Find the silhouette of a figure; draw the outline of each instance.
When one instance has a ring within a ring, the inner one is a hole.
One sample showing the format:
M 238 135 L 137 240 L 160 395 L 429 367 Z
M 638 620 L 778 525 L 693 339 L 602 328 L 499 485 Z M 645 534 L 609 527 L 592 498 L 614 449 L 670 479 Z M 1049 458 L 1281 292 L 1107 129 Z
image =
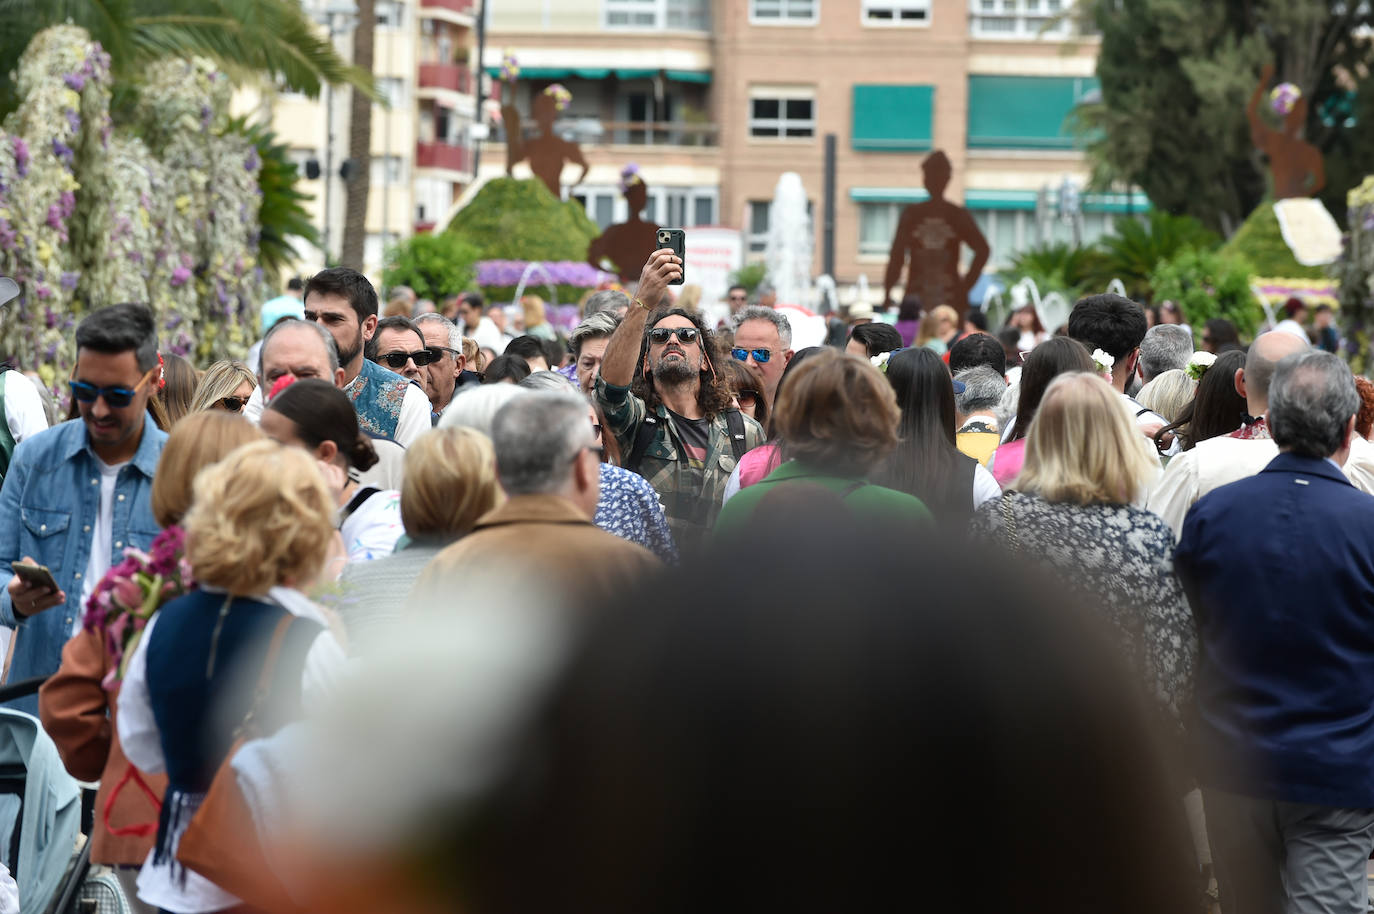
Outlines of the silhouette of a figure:
M 891 301 L 892 288 L 901 278 L 903 267 L 909 265 L 905 291 L 908 296 L 915 295 L 931 309 L 944 303 L 954 308 L 962 320 L 968 309 L 968 294 L 978 280 L 989 257 L 989 245 L 968 210 L 943 198 L 953 171 L 946 155 L 937 149 L 922 164 L 925 185 L 931 200 L 907 206 L 902 212 L 892 246 L 885 276 L 884 301 Z M 975 254 L 966 275 L 959 275 L 959 256 L 962 245 L 967 245 Z
M 561 174 L 565 162 L 582 165 L 581 175 L 569 186 L 576 186 L 586 178 L 588 165 L 577 144 L 564 140 L 555 133 L 554 125 L 558 112 L 558 100 L 547 90 L 535 95 L 532 102 L 532 116 L 539 129 L 539 134 L 529 139 L 524 138 L 519 111 L 512 105 L 502 105 L 502 112 L 507 134 L 507 174 L 513 176 L 514 165 L 527 159 L 534 175 L 539 178 L 556 198 L 562 199 Z
M 1251 97 L 1247 109 L 1252 139 L 1255 145 L 1268 159 L 1273 181 L 1274 200 L 1315 197 L 1325 184 L 1324 164 L 1320 151 L 1302 138 L 1301 133 L 1305 124 L 1308 107 L 1306 97 L 1300 97 L 1283 119 L 1281 131 L 1268 126 L 1260 115 L 1260 106 L 1268 86 L 1276 73 L 1273 64 L 1266 64 L 1261 75 L 1261 80 Z
M 648 205 L 647 185 L 635 170 L 627 169 L 622 175 L 623 192 L 629 208 L 630 215 L 626 222 L 609 226 L 601 236 L 591 242 L 588 249 L 588 263 L 598 269 L 602 269 L 602 257 L 609 259 L 623 283 L 638 279 L 644 265 L 657 247 L 658 224 L 643 220 L 642 213 Z

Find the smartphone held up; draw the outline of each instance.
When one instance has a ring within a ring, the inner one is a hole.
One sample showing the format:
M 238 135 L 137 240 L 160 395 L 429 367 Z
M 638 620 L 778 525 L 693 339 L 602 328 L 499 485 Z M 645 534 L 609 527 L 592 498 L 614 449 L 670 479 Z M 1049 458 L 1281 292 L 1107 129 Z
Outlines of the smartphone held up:
M 685 281 L 685 231 L 681 229 L 660 228 L 657 232 L 657 248 L 672 250 L 677 257 L 682 261 L 683 265 L 680 275 L 675 279 L 669 281 L 668 285 L 682 285 Z

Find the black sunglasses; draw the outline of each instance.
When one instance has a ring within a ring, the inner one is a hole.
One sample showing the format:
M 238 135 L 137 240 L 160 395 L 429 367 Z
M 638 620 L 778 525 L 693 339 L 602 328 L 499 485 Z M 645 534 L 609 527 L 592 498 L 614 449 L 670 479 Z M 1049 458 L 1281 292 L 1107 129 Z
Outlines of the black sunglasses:
M 110 408 L 123 408 L 129 406 L 136 395 L 148 381 L 152 373 L 150 369 L 133 389 L 121 386 L 99 387 L 85 382 L 73 380 L 69 381 L 69 386 L 72 396 L 78 401 L 84 403 L 93 403 L 102 397 Z
M 651 343 L 658 345 L 666 344 L 672 336 L 676 335 L 680 343 L 691 344 L 696 342 L 700 334 L 699 330 L 690 327 L 688 328 L 655 328 L 650 330 L 648 334 Z
M 448 347 L 440 346 L 430 346 L 425 348 L 431 353 L 433 362 L 439 361 L 444 353 L 453 354 L 455 357 L 463 355 L 462 351 Z M 417 361 L 417 366 L 420 364 Z
M 439 358 L 439 354 L 432 349 L 427 348 L 411 352 L 395 352 L 377 356 L 377 361 L 393 369 L 400 369 L 405 367 L 408 361 L 413 360 L 417 367 L 424 367 L 433 363 Z
M 760 364 L 766 364 L 771 358 L 771 351 L 765 348 L 756 348 L 752 349 L 738 348 L 732 348 L 731 353 L 732 357 L 738 361 L 745 362 L 751 354 L 756 362 Z
M 220 399 L 216 402 L 226 410 L 232 412 L 238 412 L 242 410 L 248 401 L 248 398 L 243 398 L 235 396 L 228 396 Z
M 758 392 L 751 389 L 740 389 L 736 395 L 737 399 L 741 406 L 749 406 L 754 405 L 758 402 L 759 396 Z

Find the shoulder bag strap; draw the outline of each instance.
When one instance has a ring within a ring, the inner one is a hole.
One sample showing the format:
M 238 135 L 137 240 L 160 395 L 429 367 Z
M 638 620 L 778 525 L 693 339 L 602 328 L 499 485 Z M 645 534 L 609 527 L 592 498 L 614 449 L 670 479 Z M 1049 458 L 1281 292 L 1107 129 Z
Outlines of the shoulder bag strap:
M 1014 512 L 1010 501 L 1011 491 L 1003 491 L 1001 498 L 1001 508 L 1004 525 L 1005 536 L 1012 555 L 1019 555 L 1021 551 L 1015 523 Z
M 640 465 L 658 430 L 658 417 L 651 412 L 647 412 L 637 431 L 634 443 L 625 467 L 635 473 L 640 473 Z
M 381 491 L 377 487 L 369 486 L 359 490 L 345 507 L 341 511 L 338 518 L 337 527 L 341 528 L 344 523 L 371 497 Z
M 725 411 L 725 416 L 728 428 L 733 455 L 737 462 L 747 451 L 747 441 L 742 414 L 740 410 L 732 408 Z
M 234 734 L 235 743 L 252 733 L 256 733 L 257 717 L 269 693 L 274 678 L 277 661 L 287 633 L 296 618 L 290 612 L 284 611 L 283 615 L 276 625 L 269 643 L 267 654 L 255 690 L 252 705 Z

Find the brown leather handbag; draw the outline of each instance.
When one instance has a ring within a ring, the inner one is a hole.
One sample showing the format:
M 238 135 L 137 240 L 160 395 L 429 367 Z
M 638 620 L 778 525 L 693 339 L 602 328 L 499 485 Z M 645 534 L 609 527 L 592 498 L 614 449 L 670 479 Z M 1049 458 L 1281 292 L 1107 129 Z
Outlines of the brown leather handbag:
M 181 838 L 176 855 L 179 862 L 239 898 L 249 907 L 273 914 L 294 914 L 303 910 L 291 897 L 268 863 L 250 810 L 238 785 L 231 762 L 244 743 L 260 736 L 258 718 L 269 692 L 281 647 L 294 617 L 288 614 L 277 622 L 250 709 L 235 732 L 233 744 L 218 770 L 204 799 Z

